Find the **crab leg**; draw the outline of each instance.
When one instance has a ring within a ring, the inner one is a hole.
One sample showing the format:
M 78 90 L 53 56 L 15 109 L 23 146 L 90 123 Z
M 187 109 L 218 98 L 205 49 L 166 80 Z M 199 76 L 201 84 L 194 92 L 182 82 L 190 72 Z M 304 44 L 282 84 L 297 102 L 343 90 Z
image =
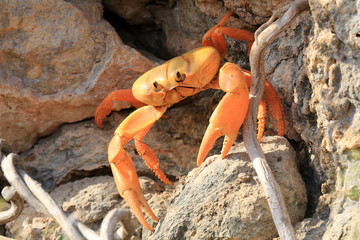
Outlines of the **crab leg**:
M 203 46 L 213 46 L 212 43 L 212 35 L 216 29 L 223 26 L 231 15 L 235 13 L 232 11 L 231 11 L 225 15 L 220 21 L 220 22 L 207 31 L 203 37 L 202 42 Z
M 143 130 L 134 137 L 135 145 L 138 152 L 143 158 L 148 167 L 152 170 L 153 170 L 157 177 L 163 182 L 167 184 L 172 185 L 172 182 L 168 179 L 160 168 L 159 166 L 159 162 L 154 152 L 149 146 L 142 142 L 142 140 L 146 134 L 150 129 L 152 125 L 147 128 Z
M 114 91 L 106 97 L 98 107 L 97 107 L 95 115 L 95 121 L 100 128 L 102 128 L 102 121 L 112 110 L 113 106 L 113 102 L 120 101 L 126 101 L 132 104 L 134 107 L 138 108 L 147 105 L 139 101 L 133 96 L 132 91 L 131 89 L 120 89 L 122 90 L 118 90 Z
M 124 149 L 124 145 L 134 137 L 138 137 L 142 138 L 151 127 L 163 114 L 167 108 L 165 107 L 160 107 L 146 106 L 136 110 L 125 119 L 116 130 L 113 138 L 110 143 L 108 150 L 108 156 L 110 164 L 117 187 L 120 194 L 128 204 L 142 225 L 149 230 L 154 231 L 146 220 L 141 210 L 142 210 L 155 221 L 159 221 L 155 215 L 151 210 L 141 190 L 139 180 L 134 166 L 130 156 Z
M 217 49 L 220 54 L 221 57 L 224 58 L 226 54 L 227 50 L 226 42 L 224 36 L 225 35 L 231 38 L 239 40 L 247 41 L 249 45 L 248 55 L 250 51 L 252 45 L 254 41 L 254 34 L 245 30 L 232 28 L 230 27 L 223 27 L 223 26 L 228 19 L 233 13 L 232 11 L 231 11 L 222 18 L 220 22 L 209 30 L 204 36 L 202 42 L 203 46 L 212 46 Z
M 257 138 L 259 142 L 262 137 L 264 132 L 265 127 L 266 109 L 266 105 L 263 97 L 259 105 L 258 112 L 257 120 L 258 119 L 258 129 Z
M 232 28 L 228 27 L 221 27 L 216 29 L 213 33 L 211 37 L 212 41 L 212 46 L 218 50 L 222 58 L 225 57 L 227 50 L 226 42 L 224 36 L 225 35 L 234 39 L 240 40 L 247 41 L 249 46 L 248 52 L 248 56 L 249 55 L 252 45 L 254 41 L 254 34 L 245 30 Z
M 141 191 L 140 184 L 135 168 L 130 156 L 126 151 L 122 149 L 122 153 L 116 156 L 111 156 L 110 152 L 114 152 L 110 148 L 114 148 L 118 143 L 120 141 L 119 136 L 115 136 L 110 143 L 109 151 L 109 158 L 112 157 L 114 162 L 110 162 L 111 169 L 119 192 L 120 194 L 125 200 L 141 224 L 150 231 L 154 231 L 146 220 L 141 210 L 142 208 L 146 213 L 147 215 L 157 222 L 158 220 L 157 218 L 150 208 L 144 196 Z
M 284 116 L 283 108 L 279 97 L 275 89 L 272 84 L 268 81 L 266 79 L 264 89 L 266 96 L 268 104 L 272 113 L 272 114 L 277 121 L 278 135 L 280 136 L 284 136 L 285 129 Z
M 284 120 L 284 114 L 282 105 L 279 97 L 275 89 L 271 83 L 266 79 L 265 81 L 265 85 L 264 89 L 265 93 L 260 103 L 258 113 L 258 117 L 257 117 L 259 121 L 258 126 L 258 132 L 257 137 L 260 142 L 260 140 L 264 131 L 265 125 L 266 109 L 266 105 L 264 99 L 266 97 L 267 102 L 271 110 L 271 112 L 274 117 L 277 121 L 278 133 L 279 136 L 284 136 L 285 127 L 283 126 L 285 125 Z M 250 71 L 243 69 L 248 87 L 250 87 L 251 83 L 251 75 Z
M 220 69 L 219 76 L 219 84 L 221 89 L 228 93 L 222 98 L 222 99 L 214 111 L 209 121 L 210 123 L 206 131 L 203 139 L 200 148 L 197 160 L 197 165 L 200 166 L 216 140 L 219 136 L 225 135 L 225 137 L 221 154 L 223 159 L 226 156 L 230 148 L 236 139 L 239 130 L 243 122 L 247 112 L 249 101 L 249 94 L 248 89 L 242 69 L 235 64 L 227 63 Z

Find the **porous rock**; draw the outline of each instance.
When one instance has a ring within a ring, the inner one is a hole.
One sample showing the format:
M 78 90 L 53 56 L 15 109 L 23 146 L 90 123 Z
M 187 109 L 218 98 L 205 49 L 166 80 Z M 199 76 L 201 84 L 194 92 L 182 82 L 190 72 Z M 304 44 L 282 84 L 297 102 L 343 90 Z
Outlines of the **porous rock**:
M 331 178 L 336 172 L 338 167 L 342 168 L 342 165 L 347 163 L 349 153 L 353 150 L 359 149 L 360 145 L 360 101 L 359 97 L 360 87 L 360 74 L 358 57 L 360 53 L 360 47 L 358 34 L 360 30 L 358 23 L 359 14 L 353 7 L 356 1 L 342 1 L 337 4 L 333 2 L 323 3 L 320 1 L 309 1 L 315 22 L 314 35 L 306 51 L 306 55 L 308 64 L 309 78 L 312 88 L 312 98 L 309 104 L 309 109 L 317 116 L 316 120 L 317 132 L 319 135 L 317 143 L 319 147 L 316 154 L 320 159 L 320 164 L 327 178 Z
M 298 231 L 300 239 L 359 239 L 359 233 L 359 162 L 360 156 L 359 152 L 360 142 L 360 101 L 359 97 L 360 87 L 359 57 L 360 52 L 359 35 L 359 13 L 355 7 L 357 1 L 341 1 L 337 2 L 313 0 L 309 1 L 312 18 L 314 22 L 310 40 L 304 54 L 307 75 L 298 80 L 296 86 L 298 94 L 295 99 L 299 107 L 295 112 L 294 123 L 303 140 L 308 144 L 308 152 L 312 163 L 321 182 L 321 194 L 316 212 L 311 219 L 306 219 L 303 226 Z

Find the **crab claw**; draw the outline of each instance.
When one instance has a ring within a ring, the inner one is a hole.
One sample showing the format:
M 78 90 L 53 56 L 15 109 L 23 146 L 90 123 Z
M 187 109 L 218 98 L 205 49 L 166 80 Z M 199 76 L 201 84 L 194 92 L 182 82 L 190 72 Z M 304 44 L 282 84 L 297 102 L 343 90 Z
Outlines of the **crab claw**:
M 161 107 L 145 106 L 138 109 L 127 117 L 119 126 L 115 131 L 115 134 L 109 145 L 108 152 L 108 158 L 117 187 L 120 194 L 125 200 L 141 224 L 148 230 L 153 231 L 153 229 L 146 220 L 142 211 L 155 221 L 159 221 L 150 208 L 141 190 L 139 180 L 133 163 L 129 154 L 125 151 L 124 146 L 127 143 L 133 138 L 135 139 L 135 144 L 138 151 L 143 157 L 146 163 L 156 174 L 162 181 L 171 184 L 159 167 L 159 163 L 152 149 L 142 142 L 142 139 L 156 121 L 163 115 L 167 108 L 166 106 Z
M 247 112 L 249 101 L 249 94 L 247 85 L 245 80 L 245 76 L 241 68 L 234 64 L 228 63 L 221 68 L 219 75 L 219 82 L 220 88 L 227 92 L 218 105 L 212 115 L 209 121 L 210 123 L 206 131 L 199 150 L 197 161 L 197 166 L 200 166 L 216 140 L 219 136 L 225 135 L 222 151 L 222 158 L 225 158 L 229 150 L 236 139 L 239 130 L 245 118 Z
M 158 223 L 158 219 L 152 211 L 147 202 L 141 190 L 139 181 L 134 164 L 133 163 L 129 154 L 121 147 L 119 148 L 123 143 L 128 141 L 126 139 L 122 139 L 117 133 L 113 138 L 110 143 L 108 152 L 109 160 L 112 171 L 118 190 L 120 194 L 125 200 L 130 207 L 134 214 L 143 226 L 150 231 L 154 231 L 150 225 L 145 218 L 142 210 L 152 219 Z
M 110 114 L 113 108 L 113 103 L 116 102 L 122 101 L 126 101 L 133 105 L 134 107 L 138 108 L 147 105 L 139 101 L 133 96 L 132 91 L 131 89 L 120 89 L 122 90 L 117 90 L 108 95 L 97 108 L 95 114 L 95 121 L 97 125 L 101 128 L 102 128 L 102 120 L 109 114 Z

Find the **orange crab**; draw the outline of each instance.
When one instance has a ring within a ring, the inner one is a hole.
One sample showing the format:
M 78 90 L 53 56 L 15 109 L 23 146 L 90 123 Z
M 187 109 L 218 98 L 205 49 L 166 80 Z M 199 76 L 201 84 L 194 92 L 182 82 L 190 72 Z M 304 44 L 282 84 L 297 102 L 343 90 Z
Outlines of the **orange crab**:
M 95 119 L 98 126 L 102 127 L 102 119 L 111 112 L 114 101 L 127 101 L 133 104 L 138 109 L 128 116 L 117 128 L 108 148 L 108 157 L 119 193 L 126 201 L 142 225 L 149 230 L 154 231 L 143 215 L 142 210 L 155 221 L 159 220 L 152 211 L 142 193 L 136 171 L 130 156 L 124 149 L 125 144 L 134 138 L 136 149 L 142 156 L 149 168 L 153 170 L 160 180 L 168 184 L 172 184 L 159 167 L 159 161 L 151 148 L 142 141 L 146 134 L 157 120 L 161 118 L 166 110 L 171 106 L 187 97 L 210 88 L 221 89 L 227 93 L 222 99 L 213 113 L 201 144 L 197 160 L 197 166 L 201 164 L 217 138 L 225 134 L 222 152 L 222 159 L 226 156 L 230 148 L 234 142 L 247 112 L 249 100 L 248 88 L 251 80 L 250 72 L 243 69 L 233 63 L 225 63 L 219 71 L 221 60 L 225 57 L 227 49 L 224 34 L 235 39 L 248 41 L 250 48 L 254 40 L 253 34 L 244 30 L 222 27 L 233 12 L 230 12 L 215 26 L 206 33 L 203 38 L 203 46 L 186 53 L 150 70 L 137 79 L 133 86 L 132 90 L 118 90 L 113 92 L 103 100 L 96 110 Z M 278 134 L 284 136 L 284 125 L 282 105 L 276 92 L 270 82 L 266 81 L 265 88 L 268 103 L 274 116 L 278 122 Z M 263 100 L 259 107 L 258 120 L 259 118 L 258 139 L 262 138 L 265 122 L 265 104 Z

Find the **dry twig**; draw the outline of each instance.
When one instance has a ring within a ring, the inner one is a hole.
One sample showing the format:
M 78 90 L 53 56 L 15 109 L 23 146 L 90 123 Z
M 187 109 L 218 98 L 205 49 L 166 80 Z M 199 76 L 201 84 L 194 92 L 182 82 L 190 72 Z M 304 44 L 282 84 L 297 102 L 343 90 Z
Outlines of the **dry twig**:
M 33 206 L 37 211 L 45 214 L 46 215 L 50 215 L 47 211 L 38 200 L 25 184 L 23 180 L 19 175 L 13 163 L 14 161 L 18 159 L 18 155 L 13 153 L 11 153 L 5 157 L 4 155 L 2 156 L 1 163 L 1 167 L 4 174 L 4 175 L 8 181 L 15 189 L 25 200 L 27 202 Z
M 20 196 L 15 190 L 13 187 L 5 187 L 2 191 L 1 193 L 5 201 L 10 202 L 11 206 L 10 209 L 6 210 L 7 211 L 0 212 L 0 225 L 2 225 L 12 221 L 18 217 L 21 213 L 24 207 L 24 200 Z M 2 139 L 0 139 L 0 159 L 1 161 L 3 152 L 7 154 L 11 152 L 11 149 L 7 142 Z
M 15 190 L 13 187 L 8 187 L 8 186 L 3 189 L 1 193 L 5 201 L 10 202 L 11 206 L 8 210 L 1 212 L 0 213 L 0 225 L 2 225 L 12 221 L 16 219 L 21 213 L 24 207 L 24 201 Z
M 281 239 L 296 239 L 295 235 L 279 186 L 274 177 L 262 151 L 256 136 L 256 119 L 258 111 L 258 107 L 264 91 L 264 83 L 266 76 L 264 68 L 264 54 L 266 49 L 275 38 L 288 27 L 299 14 L 309 8 L 308 0 L 297 0 L 275 12 L 273 16 L 255 33 L 256 39 L 250 53 L 250 60 L 252 79 L 252 84 L 250 90 L 250 100 L 248 112 L 244 124 L 243 134 L 245 146 L 259 178 L 264 188 L 272 214 L 275 225 Z
M 101 225 L 100 232 L 100 236 L 102 240 L 109 240 L 113 239 L 113 233 L 115 232 L 115 228 L 117 224 L 119 221 L 124 222 L 122 218 L 130 217 L 131 213 L 130 214 L 130 210 L 126 209 L 117 208 L 112 210 L 105 216 Z

